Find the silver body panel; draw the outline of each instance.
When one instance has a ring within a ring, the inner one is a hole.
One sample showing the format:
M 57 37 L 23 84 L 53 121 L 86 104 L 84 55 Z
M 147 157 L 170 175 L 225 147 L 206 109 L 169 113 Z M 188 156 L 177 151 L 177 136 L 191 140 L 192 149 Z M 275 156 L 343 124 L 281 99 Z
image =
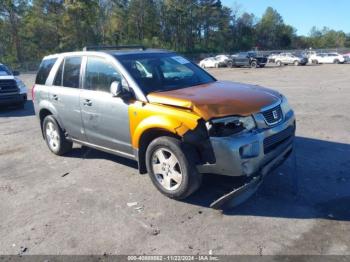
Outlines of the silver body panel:
M 49 110 L 54 116 L 62 128 L 67 134 L 68 138 L 78 143 L 120 155 L 125 156 L 134 157 L 134 151 L 131 145 L 130 131 L 129 127 L 128 104 L 118 97 L 114 97 L 110 94 L 105 92 L 88 90 L 83 89 L 83 84 L 84 71 L 87 56 L 95 56 L 103 58 L 115 68 L 126 80 L 130 88 L 132 88 L 136 96 L 141 100 L 146 99 L 142 95 L 138 97 L 137 94 L 142 94 L 140 90 L 134 90 L 135 83 L 125 70 L 114 57 L 108 54 L 99 52 L 76 52 L 50 56 L 49 58 L 58 58 L 53 67 L 46 81 L 45 85 L 35 85 L 35 95 L 34 106 L 37 116 L 42 109 Z M 81 67 L 80 88 L 73 88 L 53 85 L 54 79 L 57 71 L 62 61 L 69 56 L 80 56 L 83 58 Z M 88 99 L 89 103 L 85 103 Z

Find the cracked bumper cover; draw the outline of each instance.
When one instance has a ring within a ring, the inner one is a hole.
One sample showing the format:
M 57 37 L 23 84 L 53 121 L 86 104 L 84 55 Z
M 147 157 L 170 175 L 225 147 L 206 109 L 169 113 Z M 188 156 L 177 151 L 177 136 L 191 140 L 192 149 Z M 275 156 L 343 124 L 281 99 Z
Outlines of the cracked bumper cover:
M 259 128 L 259 124 L 261 126 L 261 119 L 256 118 L 258 125 L 258 129 L 255 131 L 227 137 L 211 137 L 210 140 L 215 156 L 216 162 L 212 164 L 205 164 L 197 166 L 199 173 L 209 173 L 232 176 L 253 176 L 260 173 L 260 174 L 265 175 L 284 161 L 288 157 L 292 150 L 295 131 L 295 121 L 294 112 L 290 110 L 284 117 L 283 121 L 272 127 Z M 270 137 L 270 140 L 286 131 L 289 130 L 290 134 L 274 144 L 267 151 L 264 145 L 265 139 Z

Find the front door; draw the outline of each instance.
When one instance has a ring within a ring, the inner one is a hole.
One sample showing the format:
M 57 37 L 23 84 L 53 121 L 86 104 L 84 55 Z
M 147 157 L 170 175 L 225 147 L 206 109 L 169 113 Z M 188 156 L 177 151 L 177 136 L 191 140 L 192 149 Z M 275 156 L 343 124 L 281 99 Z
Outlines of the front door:
M 85 134 L 89 143 L 130 155 L 133 153 L 131 144 L 129 120 L 128 110 L 129 104 L 119 97 L 113 97 L 110 91 L 110 86 L 113 81 L 123 82 L 121 75 L 110 62 L 104 58 L 91 56 L 87 58 L 84 75 L 83 86 L 80 96 L 80 106 Z

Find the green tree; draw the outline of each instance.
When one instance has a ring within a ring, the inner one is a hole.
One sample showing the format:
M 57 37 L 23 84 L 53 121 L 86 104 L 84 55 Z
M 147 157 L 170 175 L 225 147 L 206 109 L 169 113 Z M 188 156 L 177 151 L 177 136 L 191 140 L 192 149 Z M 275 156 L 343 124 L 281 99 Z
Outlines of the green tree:
M 15 53 L 15 58 L 17 62 L 21 62 L 23 59 L 22 54 L 20 33 L 19 33 L 21 25 L 21 18 L 27 7 L 27 1 L 23 0 L 0 0 L 0 17 L 3 21 L 3 29 L 5 30 L 4 35 L 7 33 L 10 40 L 11 46 L 6 47 L 10 53 L 10 54 Z
M 62 19 L 62 25 L 60 33 L 62 37 L 61 49 L 66 50 L 71 50 L 80 49 L 86 45 L 96 45 L 100 43 L 101 35 L 98 24 L 99 14 L 99 0 L 64 0 L 64 6 L 65 10 Z
M 277 11 L 270 7 L 268 7 L 265 12 L 263 16 L 257 25 L 256 29 L 258 46 L 264 49 L 278 49 L 289 48 L 295 35 L 295 29 L 289 25 L 285 25 L 282 17 Z

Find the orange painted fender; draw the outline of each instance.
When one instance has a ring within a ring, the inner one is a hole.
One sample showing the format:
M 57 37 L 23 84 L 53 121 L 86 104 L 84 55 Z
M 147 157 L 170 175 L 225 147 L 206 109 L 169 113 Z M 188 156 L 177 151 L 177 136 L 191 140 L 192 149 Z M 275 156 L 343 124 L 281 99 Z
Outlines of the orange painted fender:
M 152 129 L 162 129 L 177 135 L 182 136 L 189 130 L 193 130 L 198 124 L 199 116 L 191 111 L 186 109 L 179 108 L 157 104 L 153 104 L 136 101 L 134 103 L 130 104 L 129 109 L 130 130 L 131 136 L 131 143 L 134 148 L 139 148 L 139 142 L 142 135 L 145 131 Z

